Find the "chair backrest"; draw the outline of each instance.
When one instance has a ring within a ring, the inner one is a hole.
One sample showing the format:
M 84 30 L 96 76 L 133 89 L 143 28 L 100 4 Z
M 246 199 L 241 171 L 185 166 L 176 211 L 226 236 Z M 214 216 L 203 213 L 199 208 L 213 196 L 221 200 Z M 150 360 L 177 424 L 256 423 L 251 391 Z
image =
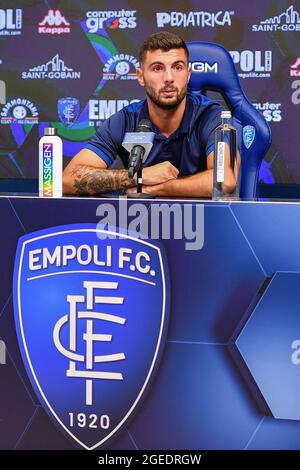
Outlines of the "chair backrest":
M 241 87 L 234 63 L 230 54 L 224 47 L 218 44 L 206 42 L 187 42 L 192 70 L 191 77 L 189 83 L 189 90 L 196 94 L 203 93 L 207 90 L 212 90 L 221 93 L 234 118 L 241 123 L 243 134 L 243 141 L 241 144 L 241 169 L 240 196 L 243 198 L 255 198 L 260 166 L 265 154 L 269 148 L 271 143 L 271 132 L 269 126 L 263 117 L 254 107 L 246 97 Z

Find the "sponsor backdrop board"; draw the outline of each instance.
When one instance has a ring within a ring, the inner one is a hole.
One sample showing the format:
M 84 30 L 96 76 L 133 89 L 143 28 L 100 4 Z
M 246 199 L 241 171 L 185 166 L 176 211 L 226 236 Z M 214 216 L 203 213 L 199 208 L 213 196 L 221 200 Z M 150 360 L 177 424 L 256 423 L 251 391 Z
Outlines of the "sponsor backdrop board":
M 1 232 L 0 254 L 2 278 L 0 296 L 0 449 L 9 449 L 151 449 L 300 449 L 299 365 L 300 361 L 299 318 L 299 255 L 300 217 L 298 204 L 185 202 L 168 203 L 160 201 L 140 203 L 105 199 L 100 206 L 96 199 L 62 199 L 59 205 L 52 199 L 0 197 L 0 209 L 7 230 Z M 144 235 L 139 238 L 121 229 L 129 223 Z M 103 228 L 109 221 L 111 238 L 103 238 Z M 164 221 L 157 230 L 159 217 Z
M 260 180 L 266 183 L 300 183 L 300 147 L 297 125 L 299 119 L 300 97 L 300 0 L 264 2 L 253 0 L 251 6 L 238 0 L 218 1 L 152 1 L 148 6 L 136 0 L 128 2 L 113 0 L 109 1 L 26 1 L 12 2 L 2 0 L 0 13 L 0 177 L 37 178 L 37 142 L 45 126 L 56 125 L 63 140 L 65 162 L 74 155 L 95 132 L 95 126 L 130 102 L 143 98 L 143 91 L 137 84 L 135 73 L 138 63 L 138 49 L 144 37 L 158 30 L 174 31 L 188 41 L 199 40 L 216 42 L 225 46 L 231 53 L 246 94 L 270 124 L 273 136 L 273 143 L 261 167 Z

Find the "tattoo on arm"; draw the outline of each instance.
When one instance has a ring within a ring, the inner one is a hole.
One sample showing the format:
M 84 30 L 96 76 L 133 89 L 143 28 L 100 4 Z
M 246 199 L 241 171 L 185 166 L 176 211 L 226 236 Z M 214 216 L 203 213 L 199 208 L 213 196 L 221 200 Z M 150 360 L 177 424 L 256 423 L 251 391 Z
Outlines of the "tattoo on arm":
M 113 170 L 92 168 L 92 167 L 80 165 L 73 168 L 72 173 L 71 173 L 74 178 L 73 186 L 76 194 L 92 194 L 103 193 L 121 189 L 125 189 L 136 186 L 136 180 L 128 179 L 128 170 L 124 169 Z

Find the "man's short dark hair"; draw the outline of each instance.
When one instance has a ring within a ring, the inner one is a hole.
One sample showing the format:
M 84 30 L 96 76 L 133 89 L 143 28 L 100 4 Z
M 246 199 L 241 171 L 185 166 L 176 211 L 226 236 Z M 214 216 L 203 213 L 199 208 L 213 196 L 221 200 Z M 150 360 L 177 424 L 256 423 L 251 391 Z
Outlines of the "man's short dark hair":
M 172 49 L 184 49 L 188 61 L 189 57 L 189 53 L 186 45 L 183 39 L 179 36 L 173 33 L 165 31 L 155 33 L 146 38 L 142 45 L 140 49 L 139 58 L 140 67 L 145 59 L 146 53 L 149 51 L 154 51 L 160 49 L 163 51 L 167 52 Z

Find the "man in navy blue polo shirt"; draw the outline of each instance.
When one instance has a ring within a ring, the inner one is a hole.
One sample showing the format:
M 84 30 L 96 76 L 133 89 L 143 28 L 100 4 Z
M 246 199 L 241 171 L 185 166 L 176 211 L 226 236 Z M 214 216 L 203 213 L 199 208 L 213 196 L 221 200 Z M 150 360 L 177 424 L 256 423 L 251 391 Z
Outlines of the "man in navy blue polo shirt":
M 73 158 L 64 171 L 64 192 L 70 194 L 75 193 L 82 194 L 86 193 L 93 194 L 123 189 L 126 193 L 136 191 L 136 179 L 128 179 L 128 152 L 121 146 L 126 132 L 134 132 L 142 119 L 149 119 L 156 136 L 152 149 L 144 165 L 143 174 L 143 192 L 157 196 L 198 197 L 210 197 L 212 193 L 214 150 L 214 131 L 221 121 L 220 117 L 222 108 L 219 104 L 204 97 L 196 97 L 187 93 L 187 86 L 190 75 L 190 69 L 188 65 L 188 50 L 183 40 L 175 34 L 167 32 L 161 32 L 152 35 L 144 41 L 140 51 L 140 68 L 136 71 L 139 84 L 145 88 L 146 99 L 126 107 L 103 122 L 90 142 Z M 126 169 L 108 169 L 118 154 Z M 235 186 L 234 177 L 229 183 L 228 191 L 233 190 Z

